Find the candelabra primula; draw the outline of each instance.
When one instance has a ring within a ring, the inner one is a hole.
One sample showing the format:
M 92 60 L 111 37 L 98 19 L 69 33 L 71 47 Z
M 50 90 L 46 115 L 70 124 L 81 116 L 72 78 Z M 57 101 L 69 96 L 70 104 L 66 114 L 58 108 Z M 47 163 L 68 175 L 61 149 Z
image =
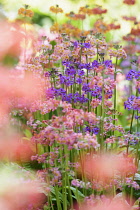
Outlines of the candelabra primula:
M 100 32 L 106 33 L 112 29 L 118 29 L 120 26 L 113 23 L 107 24 L 100 19 L 95 23 L 97 34 L 94 30 L 88 31 L 84 31 L 74 26 L 70 23 L 58 24 L 58 13 L 64 12 L 57 4 L 55 8 L 53 5 L 50 9 L 55 15 L 55 22 L 51 29 L 51 31 L 56 33 L 56 38 L 51 41 L 45 36 L 37 40 L 32 58 L 27 60 L 22 66 L 24 80 L 21 78 L 13 84 L 8 76 L 6 79 L 7 74 L 1 79 L 3 88 L 1 94 L 5 105 L 8 99 L 6 107 L 2 104 L 0 108 L 7 113 L 9 108 L 12 109 L 11 115 L 21 121 L 21 130 L 25 128 L 25 140 L 30 140 L 31 147 L 33 154 L 30 160 L 37 165 L 37 175 L 43 182 L 47 181 L 49 186 L 50 193 L 48 193 L 47 203 L 44 208 L 51 209 L 65 210 L 69 208 L 74 209 L 73 201 L 75 200 L 82 208 L 90 208 L 87 203 L 82 204 L 79 202 L 88 196 L 87 201 L 93 196 L 93 202 L 102 195 L 111 194 L 114 198 L 118 190 L 122 191 L 123 195 L 126 195 L 126 186 L 131 188 L 130 199 L 130 205 L 132 206 L 133 190 L 139 190 L 135 175 L 138 171 L 139 157 L 139 122 L 140 102 L 139 67 L 137 61 L 135 69 L 130 70 L 126 76 L 126 79 L 135 84 L 134 90 L 136 94 L 133 93 L 124 103 L 125 107 L 118 111 L 117 96 L 118 70 L 118 66 L 122 59 L 126 59 L 126 53 L 121 46 L 107 43 L 105 37 Z M 108 11 L 98 6 L 91 8 L 87 5 L 80 8 L 78 13 L 71 12 L 65 15 L 73 21 L 79 21 L 83 22 L 87 15 L 101 15 Z M 133 111 L 129 122 L 125 122 L 128 126 L 126 129 L 121 123 L 121 119 L 125 118 L 124 111 Z M 102 201 L 99 206 L 96 202 L 96 208 L 100 208 L 113 209 L 114 201 L 110 198 L 110 204 L 107 205 Z M 32 16 L 26 7 L 18 11 L 23 17 Z M 114 204 L 119 208 L 129 209 L 129 205 L 122 201 L 122 203 Z M 14 145 L 9 144 L 12 150 L 20 152 L 20 144 L 13 149 Z M 28 154 L 28 149 L 24 151 Z M 3 94 L 5 88 L 6 94 Z M 28 74 L 31 75 L 28 79 Z

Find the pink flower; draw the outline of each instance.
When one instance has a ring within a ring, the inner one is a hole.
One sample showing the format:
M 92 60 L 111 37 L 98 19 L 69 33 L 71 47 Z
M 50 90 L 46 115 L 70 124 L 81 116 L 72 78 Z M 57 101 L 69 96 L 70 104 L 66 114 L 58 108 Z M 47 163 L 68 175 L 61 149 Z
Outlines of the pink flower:
M 92 108 L 96 108 L 97 106 L 101 104 L 101 100 L 100 100 L 96 98 L 94 98 L 93 100 L 92 98 L 91 104 Z
M 122 198 L 115 198 L 111 200 L 112 199 L 105 198 L 103 199 L 95 200 L 94 204 L 83 204 L 80 209 L 83 210 L 131 210 L 131 208 L 127 202 Z
M 25 75 L 24 77 L 12 76 L 11 77 L 10 70 L 6 69 L 0 69 L 0 97 L 2 102 L 0 105 L 0 110 L 3 114 L 3 115 L 9 112 L 12 107 L 17 107 L 22 104 L 22 106 L 31 106 L 31 103 L 35 101 L 34 100 L 45 97 L 44 96 L 43 94 L 45 84 L 42 80 L 41 78 L 35 77 L 32 75 Z
M 0 160 L 7 158 L 11 161 L 18 161 L 18 160 L 22 161 L 22 160 L 26 162 L 27 161 L 31 159 L 31 157 L 34 153 L 32 149 L 33 149 L 33 145 L 32 148 L 30 142 L 21 139 L 21 137 L 15 134 L 9 136 L 3 135 L 1 133 L 0 140 Z
M 121 156 L 114 154 L 103 154 L 101 155 L 87 155 L 81 158 L 81 166 L 79 169 L 81 172 L 91 180 L 96 180 L 97 182 L 110 183 L 111 179 L 115 179 L 114 178 L 115 175 L 126 176 L 130 175 L 135 174 L 137 170 L 132 158 Z
M 37 183 L 33 182 L 22 182 L 17 183 L 15 182 L 5 190 L 1 196 L 0 201 L 0 207 L 6 207 L 3 209 L 11 210 L 28 209 L 30 205 L 35 208 L 39 207 L 45 200 L 45 195 L 41 193 L 40 192 L 39 187 L 41 186 Z
M 8 55 L 18 56 L 20 52 L 20 43 L 23 37 L 19 26 L 14 24 L 9 23 L 6 21 L 0 21 L 0 52 L 0 60 L 4 58 L 7 54 Z

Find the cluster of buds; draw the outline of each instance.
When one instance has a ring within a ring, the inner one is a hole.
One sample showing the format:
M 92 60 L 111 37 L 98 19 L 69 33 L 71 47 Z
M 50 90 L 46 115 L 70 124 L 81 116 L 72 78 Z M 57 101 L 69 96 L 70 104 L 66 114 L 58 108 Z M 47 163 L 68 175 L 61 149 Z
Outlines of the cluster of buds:
M 63 13 L 62 7 L 61 9 L 58 4 L 57 6 L 56 4 L 56 7 L 52 6 L 50 7 L 50 11 L 57 14 L 58 13 Z
M 28 9 L 29 6 L 27 5 L 25 5 L 24 8 L 20 8 L 18 11 L 18 14 L 21 15 L 28 17 L 33 17 L 34 13 L 33 11 Z

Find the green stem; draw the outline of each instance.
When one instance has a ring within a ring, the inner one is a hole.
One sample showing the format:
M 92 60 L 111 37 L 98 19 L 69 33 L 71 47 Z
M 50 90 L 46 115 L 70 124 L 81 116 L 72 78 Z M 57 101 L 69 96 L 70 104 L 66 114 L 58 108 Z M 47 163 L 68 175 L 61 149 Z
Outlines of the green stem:
M 56 199 L 57 207 L 58 210 L 62 210 L 61 203 L 60 205 L 59 192 L 57 184 L 54 188 L 55 190 Z
M 130 198 L 130 206 L 132 206 L 133 202 L 133 195 L 134 189 L 131 185 Z M 134 175 L 132 180 L 133 182 L 134 180 Z
M 115 112 L 116 114 L 116 102 L 117 96 L 116 92 L 117 94 L 116 90 L 116 86 L 115 85 L 114 94 L 114 122 L 113 123 L 115 128 L 115 114 L 116 116 Z M 114 75 L 114 80 L 116 83 L 116 71 L 117 67 L 118 57 L 116 57 L 116 61 Z M 115 129 L 114 130 L 114 135 L 115 133 Z
M 134 114 L 135 110 L 133 110 L 131 119 L 130 130 L 130 134 L 132 134 L 132 126 L 133 128 L 132 124 L 133 126 Z
M 104 142 L 104 70 L 103 68 L 102 75 L 103 79 L 102 92 L 102 97 L 101 112 L 101 117 L 102 115 L 101 124 L 101 135 L 100 148 L 100 152 L 104 151 L 103 150 Z

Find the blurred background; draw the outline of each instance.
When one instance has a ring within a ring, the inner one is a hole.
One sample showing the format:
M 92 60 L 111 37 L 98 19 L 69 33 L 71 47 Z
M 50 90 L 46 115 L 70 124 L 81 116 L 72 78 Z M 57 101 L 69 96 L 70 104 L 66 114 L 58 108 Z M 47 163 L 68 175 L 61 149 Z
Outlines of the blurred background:
M 132 21 L 127 21 L 122 18 L 122 16 L 129 16 L 127 17 L 135 16 L 138 22 L 140 19 L 140 15 L 139 11 L 140 5 L 140 1 L 137 0 L 134 5 L 128 5 L 123 3 L 123 0 L 116 0 L 118 1 L 112 0 L 58 0 L 21 0 L 0 0 L 0 16 L 7 18 L 11 21 L 22 18 L 18 16 L 18 9 L 24 6 L 24 4 L 28 4 L 30 7 L 30 9 L 34 11 L 34 15 L 31 22 L 35 25 L 37 30 L 38 30 L 42 27 L 46 29 L 46 30 L 50 30 L 50 26 L 51 27 L 55 20 L 55 14 L 50 11 L 50 7 L 53 6 L 59 5 L 59 7 L 63 9 L 63 13 L 57 14 L 57 20 L 59 24 L 62 24 L 71 21 L 72 24 L 82 27 L 86 30 L 92 29 L 94 24 L 98 20 L 96 19 L 102 18 L 104 22 L 108 24 L 112 23 L 121 24 L 121 29 L 113 31 L 107 33 L 106 36 L 109 41 L 120 41 L 122 36 L 130 33 L 132 25 Z M 72 20 L 68 20 L 70 19 L 64 15 L 71 12 L 78 13 L 78 8 L 88 6 L 91 8 L 98 6 L 102 6 L 103 9 L 107 9 L 107 13 L 102 15 L 93 15 L 86 17 L 83 22 Z

